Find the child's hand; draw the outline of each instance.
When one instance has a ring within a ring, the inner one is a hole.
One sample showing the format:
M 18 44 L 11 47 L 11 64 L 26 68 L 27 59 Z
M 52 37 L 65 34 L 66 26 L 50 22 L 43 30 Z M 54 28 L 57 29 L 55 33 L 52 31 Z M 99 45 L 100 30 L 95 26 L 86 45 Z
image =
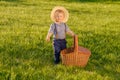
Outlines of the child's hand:
M 46 39 L 47 42 L 51 41 L 50 40 L 50 38 L 53 33 L 48 33 Z
M 73 38 L 76 34 L 74 33 L 72 34 Z
M 75 33 L 73 32 L 71 32 L 71 36 L 74 37 L 75 35 Z
M 50 38 L 48 37 L 46 37 L 46 41 L 49 42 L 50 40 Z

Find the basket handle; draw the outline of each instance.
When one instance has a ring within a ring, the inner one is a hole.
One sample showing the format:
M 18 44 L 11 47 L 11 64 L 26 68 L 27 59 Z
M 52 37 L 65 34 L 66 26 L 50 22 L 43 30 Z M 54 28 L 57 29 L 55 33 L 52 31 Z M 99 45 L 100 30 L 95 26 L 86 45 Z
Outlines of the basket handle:
M 74 37 L 74 52 L 77 53 L 78 53 L 78 36 L 76 34 Z

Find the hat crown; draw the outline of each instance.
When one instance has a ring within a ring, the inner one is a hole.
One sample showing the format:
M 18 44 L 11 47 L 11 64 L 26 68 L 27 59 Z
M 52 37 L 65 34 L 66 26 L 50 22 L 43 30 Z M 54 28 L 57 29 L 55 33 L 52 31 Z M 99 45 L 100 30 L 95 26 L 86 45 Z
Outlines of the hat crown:
M 58 11 L 63 11 L 64 13 L 64 17 L 63 22 L 67 22 L 67 21 L 69 17 L 69 13 L 68 12 L 64 7 L 61 6 L 57 6 L 53 8 L 51 12 L 51 20 L 55 22 L 56 22 L 55 16 L 55 12 Z

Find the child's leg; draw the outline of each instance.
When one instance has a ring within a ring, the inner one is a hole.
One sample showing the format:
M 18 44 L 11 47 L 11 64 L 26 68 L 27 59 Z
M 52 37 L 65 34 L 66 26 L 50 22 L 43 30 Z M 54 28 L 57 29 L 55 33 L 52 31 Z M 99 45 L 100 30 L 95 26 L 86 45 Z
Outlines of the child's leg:
M 66 40 L 62 40 L 61 45 L 61 50 L 65 49 L 66 47 L 66 42 L 67 44 Z
M 60 42 L 58 40 L 54 40 L 54 45 L 53 43 L 54 47 L 54 52 L 55 64 L 59 63 L 60 61 L 60 53 L 61 49 L 60 46 Z

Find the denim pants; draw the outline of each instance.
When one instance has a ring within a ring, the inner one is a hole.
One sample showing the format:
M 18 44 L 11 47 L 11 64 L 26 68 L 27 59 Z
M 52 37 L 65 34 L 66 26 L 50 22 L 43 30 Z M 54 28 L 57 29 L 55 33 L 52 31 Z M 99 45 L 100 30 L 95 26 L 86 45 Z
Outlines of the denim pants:
M 55 63 L 59 63 L 60 61 L 60 54 L 61 50 L 65 49 L 66 47 L 66 43 L 67 43 L 65 39 L 57 39 L 53 40 L 54 53 L 54 55 Z

